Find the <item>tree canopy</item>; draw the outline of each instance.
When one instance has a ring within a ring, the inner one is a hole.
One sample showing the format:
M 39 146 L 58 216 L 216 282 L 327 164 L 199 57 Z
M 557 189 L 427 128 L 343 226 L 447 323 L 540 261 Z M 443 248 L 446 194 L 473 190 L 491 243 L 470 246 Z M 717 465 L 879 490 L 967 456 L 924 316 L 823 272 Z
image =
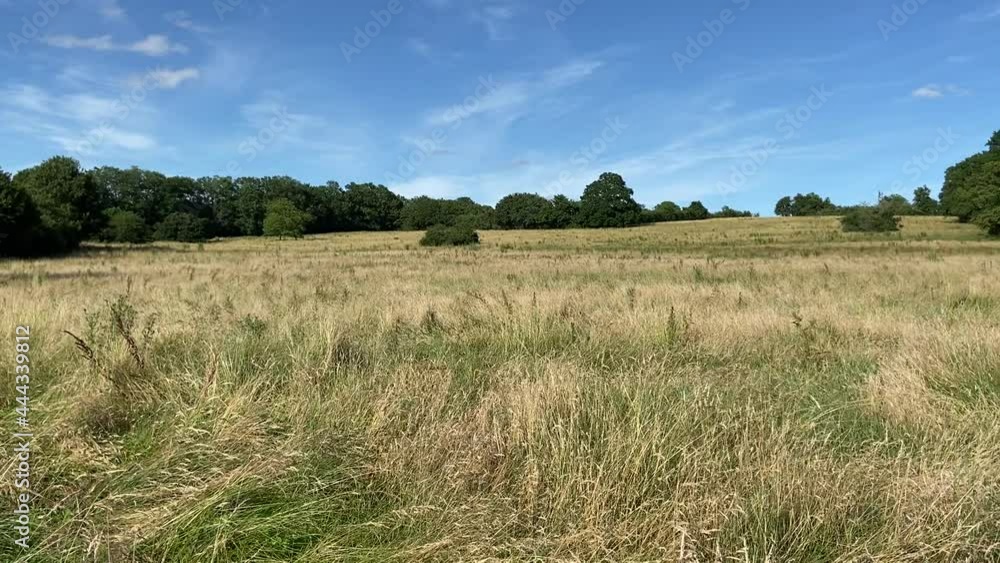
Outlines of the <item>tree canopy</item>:
M 283 238 L 302 238 L 305 234 L 307 225 L 311 222 L 312 216 L 296 207 L 288 198 L 278 198 L 269 203 L 266 216 L 263 223 L 263 236 Z
M 641 213 L 641 206 L 633 199 L 633 191 L 627 187 L 624 179 L 618 174 L 607 172 L 601 175 L 598 180 L 592 183 L 585 188 L 581 201 L 578 221 L 581 226 L 587 228 L 609 228 L 633 226 L 640 223 Z

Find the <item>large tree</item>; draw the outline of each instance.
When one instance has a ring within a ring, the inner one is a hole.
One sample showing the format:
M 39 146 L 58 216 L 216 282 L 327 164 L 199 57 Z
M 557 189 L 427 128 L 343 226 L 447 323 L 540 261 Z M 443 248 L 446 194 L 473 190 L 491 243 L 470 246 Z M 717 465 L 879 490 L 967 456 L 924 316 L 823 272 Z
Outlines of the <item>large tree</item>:
M 785 196 L 778 201 L 775 207 L 775 215 L 783 217 L 789 217 L 794 215 L 794 210 L 792 198 L 789 196 Z
M 404 199 L 392 192 L 386 186 L 367 183 L 361 184 L 351 183 L 344 188 L 345 209 L 350 220 L 352 229 L 362 231 L 382 231 L 393 230 L 399 227 L 403 207 L 405 203 Z
M 682 217 L 686 220 L 692 221 L 695 220 L 704 220 L 710 218 L 711 214 L 707 208 L 699 201 L 694 201 L 682 211 Z
M 620 175 L 608 172 L 601 175 L 598 180 L 587 186 L 581 199 L 578 221 L 581 226 L 587 228 L 609 228 L 633 226 L 639 224 L 641 219 L 641 206 L 633 199 L 633 192 L 626 184 L 624 180 Z
M 14 185 L 9 174 L 0 169 L 0 256 L 12 256 L 16 257 L 27 256 L 38 253 L 42 253 L 43 249 L 37 247 L 39 232 L 42 227 L 40 215 L 34 203 L 28 194 Z
M 655 220 L 662 222 L 678 221 L 683 219 L 683 212 L 680 206 L 671 201 L 665 201 L 655 206 L 654 211 Z
M 978 214 L 1000 206 L 1000 150 L 992 149 L 972 156 L 946 170 L 945 181 L 940 196 L 941 208 L 946 214 L 956 216 L 962 222 L 970 222 L 975 220 Z
M 76 248 L 82 240 L 98 234 L 103 228 L 106 220 L 104 210 L 107 206 L 107 193 L 99 187 L 91 175 L 83 171 L 76 160 L 66 157 L 54 157 L 33 168 L 22 170 L 13 179 L 14 186 L 28 194 L 37 207 L 45 230 L 51 234 L 46 245 L 48 251 L 57 252 Z
M 551 201 L 537 194 L 521 193 L 516 193 L 505 197 L 498 202 L 495 207 L 495 219 L 498 226 L 504 229 L 543 229 L 553 227 L 552 222 L 554 218 L 553 205 Z

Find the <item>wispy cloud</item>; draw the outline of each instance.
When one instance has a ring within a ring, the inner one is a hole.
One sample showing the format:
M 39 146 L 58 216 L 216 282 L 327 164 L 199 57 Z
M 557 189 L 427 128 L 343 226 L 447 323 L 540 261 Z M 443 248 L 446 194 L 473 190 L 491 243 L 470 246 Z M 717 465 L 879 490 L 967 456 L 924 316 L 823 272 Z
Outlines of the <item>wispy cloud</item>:
M 58 146 L 61 150 L 87 155 L 99 154 L 104 149 L 135 151 L 149 150 L 158 146 L 156 139 L 149 134 L 106 125 L 119 121 L 125 107 L 119 99 L 104 97 L 89 93 L 55 94 L 34 85 L 20 84 L 8 88 L 0 93 L 0 111 L 3 117 L 0 121 L 5 128 L 26 135 L 37 137 Z M 150 108 L 129 108 L 130 115 L 139 115 L 138 122 L 147 120 L 154 111 Z M 91 140 L 99 136 L 101 142 L 95 144 Z
M 144 75 L 135 75 L 129 78 L 127 83 L 132 86 L 140 85 L 147 81 L 151 81 L 156 88 L 169 90 L 176 89 L 185 82 L 198 79 L 201 75 L 200 69 L 192 67 L 173 69 L 157 68 L 148 72 Z
M 126 19 L 126 13 L 117 0 L 101 0 L 98 9 L 99 13 L 106 19 L 112 21 L 120 21 Z
M 164 19 L 178 28 L 197 33 L 211 33 L 215 30 L 210 27 L 199 24 L 194 21 L 189 12 L 182 10 L 178 10 L 164 14 Z
M 955 95 L 962 96 L 969 95 L 971 91 L 952 84 L 948 85 L 929 84 L 913 90 L 911 96 L 915 98 L 928 99 L 939 99 L 949 95 Z
M 127 51 L 155 57 L 164 56 L 171 53 L 188 53 L 188 48 L 184 45 L 171 42 L 167 35 L 153 34 L 137 42 L 126 44 L 116 44 L 110 35 L 105 35 L 93 37 L 82 37 L 71 35 L 50 35 L 43 38 L 43 42 L 52 47 L 67 49 L 83 49 L 99 51 Z
M 995 4 L 995 5 L 963 14 L 960 18 L 963 21 L 971 23 L 980 23 L 987 22 L 1000 17 L 1000 4 Z
M 581 59 L 534 74 L 506 81 L 499 80 L 493 83 L 493 77 L 481 78 L 477 88 L 487 86 L 490 93 L 475 100 L 475 103 L 461 103 L 433 109 L 426 114 L 425 125 L 433 127 L 444 126 L 479 115 L 491 115 L 505 123 L 509 123 L 530 109 L 531 104 L 538 103 L 559 91 L 586 80 L 604 65 L 603 61 L 591 59 Z

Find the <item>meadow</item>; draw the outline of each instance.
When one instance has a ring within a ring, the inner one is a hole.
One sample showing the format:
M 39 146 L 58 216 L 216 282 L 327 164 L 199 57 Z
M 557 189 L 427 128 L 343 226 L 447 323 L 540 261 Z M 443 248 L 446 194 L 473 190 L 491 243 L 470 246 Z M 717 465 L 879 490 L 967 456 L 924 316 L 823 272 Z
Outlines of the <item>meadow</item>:
M 843 235 L 835 218 L 723 219 L 602 231 L 483 231 L 478 249 L 420 248 L 420 232 L 318 235 L 297 241 L 259 238 L 136 247 L 90 245 L 68 258 L 0 262 L 0 326 L 31 325 L 31 395 L 33 516 L 30 551 L 15 546 L 9 509 L 0 530 L 0 560 L 48 562 L 615 561 L 1000 561 L 1000 243 L 950 219 L 907 217 L 902 232 L 882 235 Z M 1 400 L 5 437 L 15 430 L 12 368 Z M 7 453 L 0 492 L 13 499 L 14 459 Z

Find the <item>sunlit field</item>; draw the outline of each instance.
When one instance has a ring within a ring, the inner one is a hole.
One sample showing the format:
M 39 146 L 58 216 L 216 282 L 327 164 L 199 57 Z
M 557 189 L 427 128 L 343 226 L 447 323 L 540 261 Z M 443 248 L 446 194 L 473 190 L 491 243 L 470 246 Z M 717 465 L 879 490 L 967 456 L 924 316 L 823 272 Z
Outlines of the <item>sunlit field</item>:
M 87 246 L 73 257 L 0 263 L 1 324 L 10 336 L 17 325 L 31 325 L 31 388 L 33 524 L 29 555 L 16 546 L 11 524 L 0 527 L 0 559 L 47 562 L 430 561 L 995 561 L 1000 559 L 1000 241 L 984 239 L 978 228 L 939 218 L 906 218 L 900 234 L 844 235 L 834 218 L 712 220 L 609 231 L 482 232 L 479 249 L 427 249 L 417 245 L 422 233 L 336 234 L 300 240 L 238 239 L 189 245 Z M 2 396 L 6 437 L 15 430 L 12 374 Z M 13 480 L 5 477 L 0 486 L 4 498 L 14 498 Z M 3 475 L 15 472 L 8 446 Z

